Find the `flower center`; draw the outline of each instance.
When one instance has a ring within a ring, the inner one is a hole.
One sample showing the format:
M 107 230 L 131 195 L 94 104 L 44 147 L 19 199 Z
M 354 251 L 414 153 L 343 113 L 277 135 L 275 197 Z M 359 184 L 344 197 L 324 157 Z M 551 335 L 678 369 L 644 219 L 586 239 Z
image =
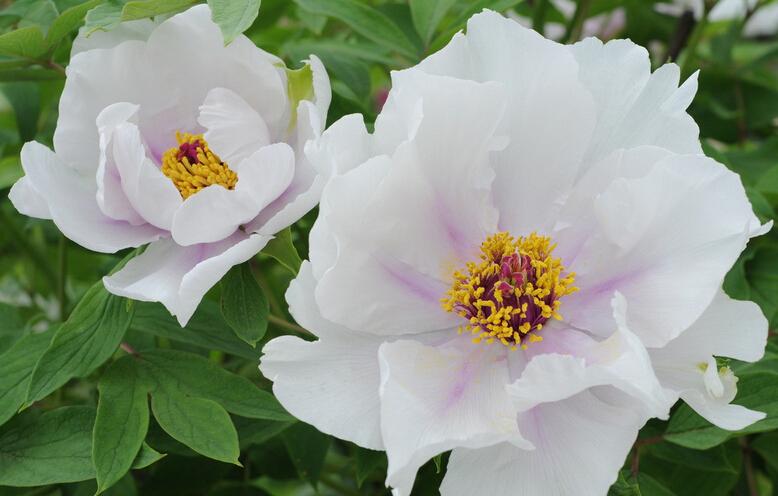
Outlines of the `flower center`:
M 526 237 L 515 238 L 506 232 L 500 232 L 487 238 L 481 245 L 480 261 L 467 263 L 465 269 L 453 272 L 454 283 L 441 302 L 445 311 L 454 312 L 467 319 L 468 323 L 459 328 L 460 333 L 466 330 L 475 335 L 472 342 L 479 343 L 483 340 L 490 344 L 497 340 L 514 350 L 518 347 L 527 348 L 527 342 L 537 342 L 543 339 L 538 333 L 550 318 L 562 319 L 558 312 L 561 298 L 578 290 L 573 285 L 575 274 L 566 272 L 560 258 L 553 257 L 552 253 L 556 245 L 552 245 L 549 237 L 533 233 Z
M 238 180 L 237 174 L 233 171 L 216 155 L 212 152 L 202 135 L 194 135 L 187 133 L 176 133 L 178 146 L 169 149 L 163 154 L 161 171 L 166 176 L 171 179 L 183 198 L 187 198 L 198 191 L 211 185 L 218 184 L 228 189 L 233 189 Z

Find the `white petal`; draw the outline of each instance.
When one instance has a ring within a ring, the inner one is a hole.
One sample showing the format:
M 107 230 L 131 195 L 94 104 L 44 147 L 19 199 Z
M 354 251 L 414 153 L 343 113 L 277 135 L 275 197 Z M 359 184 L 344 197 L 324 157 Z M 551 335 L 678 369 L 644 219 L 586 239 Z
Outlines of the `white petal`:
M 663 390 L 654 372 L 649 355 L 642 343 L 626 326 L 625 320 L 626 304 L 623 297 L 617 293 L 613 300 L 614 325 L 618 330 L 607 339 L 579 350 L 573 355 L 551 353 L 537 355 L 532 358 L 517 381 L 507 387 L 519 411 L 528 411 L 539 404 L 562 400 L 575 395 L 584 390 L 599 386 L 613 386 L 630 395 L 644 404 L 648 416 L 666 418 L 677 397 Z M 543 336 L 550 336 L 554 330 L 547 330 Z
M 598 117 L 594 133 L 586 154 L 586 160 L 593 163 L 620 148 L 629 148 L 642 145 L 655 145 L 680 153 L 702 153 L 698 137 L 698 127 L 686 110 L 696 92 L 697 84 L 696 73 L 678 88 L 680 69 L 674 64 L 668 64 L 661 67 L 652 74 L 647 50 L 628 40 L 614 40 L 605 44 L 594 38 L 588 38 L 569 48 L 580 65 L 579 78 L 592 94 L 596 103 Z
M 729 403 L 735 398 L 737 379 L 729 368 L 719 369 L 713 356 L 729 357 L 754 362 L 762 357 L 767 339 L 768 323 L 758 306 L 752 302 L 733 300 L 720 291 L 709 307 L 692 326 L 662 348 L 651 350 L 651 357 L 658 375 L 664 386 L 673 390 L 696 411 L 706 419 L 724 429 L 735 430 L 741 429 L 762 418 L 764 414 Z
M 629 302 L 627 322 L 630 328 L 649 347 L 660 347 L 678 335 L 699 317 L 716 294 L 726 273 L 738 257 L 749 237 L 753 214 L 739 177 L 711 159 L 701 156 L 671 156 L 655 164 L 643 177 L 617 179 L 595 200 L 594 211 L 599 227 L 569 268 L 577 273 L 576 284 L 581 290 L 563 301 L 562 313 L 571 324 L 599 333 L 607 329 L 610 314 L 608 306 L 611 294 L 618 289 Z
M 117 166 L 114 154 L 114 134 L 116 127 L 136 118 L 138 105 L 123 102 L 110 105 L 103 110 L 97 117 L 96 122 L 99 134 L 100 148 L 100 159 L 96 173 L 97 191 L 96 196 L 99 207 L 106 216 L 135 225 L 142 224 L 146 222 L 133 207 L 122 188 L 122 178 Z M 145 157 L 145 151 L 141 148 L 140 154 Z
M 80 176 L 77 172 L 66 165 L 51 150 L 36 142 L 29 142 L 24 145 L 21 152 L 22 166 L 26 174 L 25 182 L 47 202 L 49 212 L 56 225 L 68 238 L 90 250 L 111 253 L 127 247 L 136 247 L 160 238 L 164 233 L 153 226 L 147 225 L 133 226 L 125 222 L 105 217 L 98 206 L 95 197 L 96 186 L 92 179 Z M 22 205 L 21 209 L 29 209 L 27 205 Z
M 614 481 L 646 418 L 637 414 L 629 408 L 600 398 L 592 392 L 585 392 L 561 402 L 542 405 L 520 416 L 520 429 L 535 446 L 535 450 L 524 450 L 507 443 L 481 449 L 454 449 L 448 463 L 447 473 L 441 486 L 441 496 L 469 496 L 480 494 L 492 496 L 583 495 L 605 495 Z
M 266 206 L 281 194 L 288 187 L 294 172 L 294 155 L 290 147 L 284 143 L 277 143 L 262 148 L 240 163 L 235 169 L 238 176 L 238 181 L 234 190 L 229 190 L 219 185 L 212 185 L 194 194 L 185 200 L 174 216 L 172 234 L 177 243 L 185 246 L 203 243 L 215 242 L 230 236 L 239 226 L 250 221 Z
M 468 338 L 462 338 L 437 347 L 424 345 L 416 341 L 402 340 L 382 345 L 379 350 L 381 369 L 381 428 L 389 462 L 387 484 L 399 490 L 403 494 L 409 494 L 418 468 L 433 456 L 456 447 L 478 448 L 508 441 L 527 448 L 532 448 L 519 434 L 515 411 L 504 388 L 508 382 L 507 349 L 473 345 Z
M 55 150 L 64 162 L 82 172 L 94 173 L 98 166 L 100 149 L 96 118 L 108 106 L 118 102 L 129 102 L 140 106 L 139 122 L 144 123 L 156 110 L 168 105 L 168 97 L 155 86 L 153 76 L 145 55 L 145 44 L 140 41 L 126 41 L 111 49 L 101 50 L 89 50 L 78 54 L 72 58 L 67 68 L 67 79 L 60 99 L 58 120 L 53 140 Z M 169 137 L 174 141 L 174 134 Z
M 119 272 L 103 278 L 104 285 L 111 293 L 142 301 L 159 301 L 177 318 L 181 326 L 185 326 L 207 291 L 222 278 L 232 266 L 245 262 L 262 249 L 271 238 L 258 235 L 247 236 L 241 232 L 217 243 L 182 247 L 169 238 L 151 244 L 145 252 L 129 261 Z
M 79 34 L 73 42 L 71 52 L 71 58 L 81 52 L 97 49 L 109 49 L 129 40 L 146 41 L 150 34 L 157 24 L 150 19 L 143 19 L 139 20 L 122 22 L 108 30 L 100 30 L 92 31 L 93 28 L 83 27 L 79 30 Z
M 284 126 L 283 120 L 288 106 L 286 95 L 286 81 L 282 61 L 259 48 L 242 34 L 226 47 L 220 29 L 211 19 L 211 10 L 205 5 L 198 5 L 168 19 L 159 25 L 150 36 L 147 43 L 147 64 L 154 68 L 156 81 L 186 81 L 186 85 L 178 85 L 174 96 L 176 113 L 186 114 L 193 127 L 197 125 L 198 108 L 212 88 L 224 88 L 232 91 L 246 101 L 263 119 L 268 126 L 272 141 L 276 141 Z
M 326 182 L 326 178 L 320 176 L 307 159 L 303 152 L 303 147 L 306 142 L 319 134 L 322 123 L 318 111 L 312 103 L 307 101 L 301 101 L 298 109 L 297 138 L 290 146 L 294 147 L 295 162 L 294 175 L 285 191 L 266 207 L 260 215 L 246 226 L 248 231 L 273 234 L 294 223 L 313 208 L 319 201 L 323 186 Z M 320 129 L 314 132 L 313 128 Z
M 323 197 L 321 212 L 339 246 L 337 262 L 322 278 L 317 297 L 326 317 L 352 328 L 377 333 L 407 333 L 429 331 L 451 326 L 453 319 L 441 310 L 439 300 L 444 295 L 454 268 L 475 257 L 482 239 L 496 230 L 497 213 L 492 204 L 489 188 L 493 177 L 489 164 L 489 154 L 500 141 L 493 133 L 503 111 L 502 86 L 495 84 L 485 84 L 408 72 L 396 78 L 403 98 L 423 102 L 423 116 L 410 140 L 401 144 L 391 157 L 377 156 L 353 170 L 331 180 Z M 457 101 L 458 111 L 452 116 L 449 108 L 452 101 Z M 351 309 L 343 302 L 353 302 Z M 324 299 L 341 301 L 325 303 Z
M 130 123 L 123 123 L 116 128 L 113 134 L 113 158 L 121 178 L 121 188 L 132 207 L 145 221 L 162 229 L 168 230 L 172 228 L 174 214 L 181 205 L 183 201 L 179 192 L 170 178 L 166 177 L 156 165 L 148 158 L 137 126 Z
M 264 120 L 242 97 L 230 90 L 223 88 L 215 88 L 209 91 L 200 109 L 198 121 L 206 130 L 204 137 L 213 151 L 226 163 L 234 166 L 257 151 L 262 147 L 270 144 L 270 135 L 267 125 Z
M 34 187 L 29 178 L 25 176 L 16 181 L 9 192 L 8 197 L 16 209 L 21 213 L 28 216 L 43 219 L 52 219 L 46 198 L 41 195 Z

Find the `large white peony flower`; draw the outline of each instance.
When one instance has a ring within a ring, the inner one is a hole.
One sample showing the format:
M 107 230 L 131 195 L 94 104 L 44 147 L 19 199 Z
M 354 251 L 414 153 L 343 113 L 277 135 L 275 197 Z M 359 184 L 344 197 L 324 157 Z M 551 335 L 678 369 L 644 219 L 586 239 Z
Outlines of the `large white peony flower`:
M 150 21 L 127 22 L 114 31 L 77 38 L 62 95 L 53 151 L 36 142 L 27 143 L 20 154 L 25 176 L 15 184 L 9 196 L 18 210 L 26 215 L 53 220 L 66 237 L 89 249 L 106 253 L 151 243 L 145 252 L 103 282 L 110 292 L 140 300 L 162 302 L 184 326 L 207 290 L 232 266 L 251 258 L 279 231 L 297 220 L 317 204 L 324 180 L 301 152 L 306 141 L 322 131 L 330 99 L 329 82 L 322 64 L 314 56 L 301 71 L 287 71 L 282 61 L 241 36 L 225 47 L 219 28 L 211 21 L 210 9 L 203 4 L 156 25 Z
M 750 238 L 765 231 L 753 213 L 738 176 L 701 153 L 696 123 L 685 111 L 696 91 L 695 76 L 679 86 L 679 67 L 667 64 L 651 74 L 647 51 L 631 42 L 588 39 L 572 46 L 559 45 L 488 10 L 470 19 L 466 35 L 458 34 L 447 47 L 410 70 L 395 72 L 390 96 L 370 135 L 358 116 L 345 116 L 306 149 L 312 160 L 341 173 L 327 184 L 310 240 L 310 257 L 286 295 L 294 318 L 319 338 L 312 343 L 287 335 L 267 343 L 260 367 L 281 403 L 294 415 L 324 431 L 367 448 L 386 450 L 389 462 L 387 483 L 401 496 L 410 492 L 417 469 L 434 455 L 453 449 L 442 488 L 442 495 L 601 495 L 607 492 L 642 426 L 649 417 L 663 417 L 680 396 L 706 418 L 727 429 L 738 429 L 764 416 L 730 403 L 736 390 L 731 371 L 717 368 L 714 355 L 755 361 L 763 354 L 767 323 L 754 303 L 729 300 L 721 291 L 722 280 Z

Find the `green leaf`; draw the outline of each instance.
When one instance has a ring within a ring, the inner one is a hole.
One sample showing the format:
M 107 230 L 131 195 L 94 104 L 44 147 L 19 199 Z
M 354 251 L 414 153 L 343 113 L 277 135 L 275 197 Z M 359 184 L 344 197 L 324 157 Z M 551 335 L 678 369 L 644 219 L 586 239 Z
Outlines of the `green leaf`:
M 251 419 L 240 417 L 236 417 L 234 421 L 239 437 L 241 450 L 251 445 L 257 445 L 265 442 L 279 434 L 297 422 L 293 421 L 273 421 L 257 419 Z
M 628 470 L 623 470 L 619 472 L 617 480 L 611 487 L 608 492 L 608 496 L 641 496 L 641 491 L 638 485 L 637 480 L 636 482 Z
M 152 395 L 152 410 L 160 426 L 172 437 L 199 453 L 213 459 L 239 465 L 238 458 L 240 453 L 237 433 L 227 412 L 217 403 L 211 400 L 188 396 L 171 387 L 164 387 L 154 391 Z
M 417 49 L 401 29 L 384 14 L 371 6 L 354 0 L 294 0 L 302 8 L 316 14 L 324 15 L 338 19 L 345 23 L 356 32 L 377 43 L 400 53 L 414 60 L 418 57 Z
M 0 55 L 22 57 L 35 59 L 41 57 L 46 53 L 48 46 L 44 38 L 43 31 L 37 26 L 29 26 L 0 35 Z
M 177 13 L 187 8 L 197 2 L 197 0 L 137 0 L 128 2 L 125 4 L 122 10 L 121 20 L 126 21 L 142 19 L 165 14 Z
M 410 6 L 413 23 L 424 44 L 427 45 L 432 38 L 438 25 L 447 12 L 456 2 L 456 0 L 410 0 Z
M 82 481 L 95 477 L 91 459 L 91 434 L 95 416 L 95 408 L 79 406 L 61 408 L 40 414 L 34 411 L 25 412 L 4 426 L 0 431 L 0 485 L 29 487 L 57 483 Z
M 721 429 L 709 423 L 684 404 L 672 415 L 666 432 L 664 436 L 666 440 L 678 445 L 694 449 L 707 449 L 721 444 L 731 438 L 753 433 L 762 432 L 778 428 L 778 377 L 775 373 L 759 371 L 740 375 L 738 386 L 738 393 L 735 402 L 748 408 L 767 413 L 766 418 L 747 427 L 740 431 L 732 432 Z
M 8 350 L 0 356 L 0 426 L 13 416 L 25 401 L 30 378 L 35 365 L 40 357 L 47 348 L 53 334 L 52 332 L 37 334 L 30 334 L 20 339 Z
M 778 431 L 773 431 L 757 436 L 750 444 L 751 449 L 757 452 L 773 470 L 778 470 Z
M 208 4 L 211 9 L 213 21 L 219 26 L 224 38 L 225 46 L 231 42 L 239 35 L 249 28 L 257 17 L 260 8 L 261 0 L 208 0 Z
M 385 467 L 387 460 L 384 452 L 357 447 L 355 451 L 355 474 L 358 487 L 361 487 L 366 479 L 375 471 Z
M 47 81 L 65 79 L 65 75 L 58 71 L 46 69 L 20 68 L 15 69 L 4 69 L 0 70 L 0 82 L 31 81 Z
M 238 337 L 253 347 L 266 334 L 269 309 L 268 302 L 252 273 L 249 262 L 231 268 L 222 280 L 221 309 L 223 317 Z
M 38 124 L 40 113 L 40 91 L 38 85 L 25 84 L 20 82 L 11 82 L 2 85 L 2 91 L 9 101 L 13 109 L 16 118 L 19 137 L 21 142 L 26 142 L 32 140 L 36 137 L 38 130 Z M 33 69 L 27 69 L 28 72 Z
M 641 485 L 641 492 L 646 496 L 691 495 L 720 496 L 730 496 L 733 487 L 739 479 L 742 465 L 742 453 L 739 444 L 734 441 L 708 450 L 702 451 L 685 448 L 668 443 L 660 443 L 645 448 L 640 460 L 640 473 L 649 475 L 654 481 L 649 481 L 639 477 L 638 481 Z
M 185 328 L 181 328 L 176 319 L 159 303 L 135 302 L 135 313 L 131 326 L 131 330 L 149 334 L 211 350 L 218 350 L 251 360 L 258 360 L 260 352 L 239 339 L 235 335 L 226 324 L 221 316 L 219 307 L 216 303 L 206 300 L 199 305 L 196 312 Z
M 86 15 L 89 10 L 101 4 L 103 0 L 90 0 L 72 7 L 66 10 L 54 20 L 46 36 L 46 42 L 49 47 L 55 46 L 72 31 L 78 29 L 83 22 Z
M 332 439 L 320 432 L 314 427 L 304 423 L 297 423 L 282 433 L 282 438 L 289 454 L 301 478 L 308 480 L 313 483 L 317 482 L 324 464 L 324 460 Z
M 61 325 L 48 348 L 38 361 L 30 382 L 27 401 L 31 403 L 44 397 L 74 377 L 82 377 L 90 373 L 109 358 L 115 352 L 131 322 L 134 308 L 131 302 L 108 293 L 100 280 L 88 290 L 65 323 Z
M 220 404 L 229 412 L 245 417 L 270 420 L 288 421 L 293 419 L 270 393 L 262 390 L 245 378 L 234 374 L 198 355 L 181 351 L 156 349 L 142 352 L 141 360 L 146 364 L 144 368 L 152 379 L 166 388 L 175 390 L 187 395 L 209 399 Z
M 84 21 L 85 32 L 87 36 L 99 30 L 104 31 L 108 31 L 116 27 L 121 21 L 123 5 L 119 0 L 107 0 L 106 2 L 88 11 Z
M 132 465 L 132 469 L 143 469 L 164 458 L 166 455 L 158 452 L 149 446 L 144 442 Z
M 279 232 L 275 236 L 265 247 L 261 252 L 275 259 L 296 276 L 302 263 L 302 260 L 298 254 L 292 242 L 291 228 L 287 228 Z
M 98 487 L 97 492 L 101 493 L 122 478 L 132 466 L 140 450 L 148 429 L 149 417 L 147 396 L 151 386 L 143 382 L 138 371 L 138 360 L 133 356 L 127 355 L 112 364 L 101 377 L 98 385 L 99 399 L 93 434 L 92 458 L 95 468 Z

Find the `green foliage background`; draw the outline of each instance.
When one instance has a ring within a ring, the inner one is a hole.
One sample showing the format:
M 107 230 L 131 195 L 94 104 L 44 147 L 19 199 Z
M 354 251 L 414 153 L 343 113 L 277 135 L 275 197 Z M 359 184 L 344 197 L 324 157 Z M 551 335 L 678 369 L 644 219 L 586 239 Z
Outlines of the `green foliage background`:
M 97 491 L 112 495 L 384 495 L 385 456 L 326 436 L 289 416 L 271 395 L 268 382 L 256 370 L 262 344 L 277 334 L 304 334 L 287 313 L 282 295 L 307 251 L 307 234 L 316 213 L 312 212 L 247 264 L 233 269 L 208 295 L 188 327 L 182 330 L 161 305 L 128 301 L 106 293 L 99 279 L 133 253 L 94 254 L 65 239 L 51 223 L 17 215 L 6 196 L 12 183 L 21 176 L 18 152 L 25 141 L 35 139 L 50 145 L 72 39 L 80 25 L 89 30 L 112 29 L 119 21 L 166 15 L 188 8 L 194 0 L 0 0 L 0 265 L 0 496 L 91 495 Z M 330 73 L 334 95 L 328 122 L 357 111 L 372 123 L 389 86 L 389 70 L 407 67 L 444 45 L 472 14 L 486 8 L 522 15 L 540 29 L 546 21 L 565 24 L 568 41 L 575 41 L 585 19 L 623 9 L 626 22 L 618 34 L 649 48 L 654 66 L 676 57 L 685 77 L 700 68 L 700 89 L 689 111 L 698 122 L 706 152 L 741 175 L 760 218 L 775 220 L 778 198 L 778 37 L 747 39 L 742 34 L 743 21 L 701 22 L 659 14 L 650 0 L 580 0 L 570 20 L 545 0 L 294 0 L 208 0 L 227 42 L 243 31 L 257 45 L 284 58 L 292 68 L 312 52 L 322 59 Z M 684 405 L 677 405 L 668 422 L 651 421 L 644 429 L 611 495 L 770 495 L 778 490 L 778 342 L 772 333 L 765 358 L 757 364 L 731 363 L 740 379 L 737 403 L 768 413 L 767 418 L 739 433 L 728 433 L 709 424 Z M 778 324 L 778 233 L 755 239 L 727 277 L 725 288 L 735 298 L 756 300 L 769 318 L 771 330 Z M 424 466 L 413 494 L 435 495 L 448 459 L 444 454 Z

